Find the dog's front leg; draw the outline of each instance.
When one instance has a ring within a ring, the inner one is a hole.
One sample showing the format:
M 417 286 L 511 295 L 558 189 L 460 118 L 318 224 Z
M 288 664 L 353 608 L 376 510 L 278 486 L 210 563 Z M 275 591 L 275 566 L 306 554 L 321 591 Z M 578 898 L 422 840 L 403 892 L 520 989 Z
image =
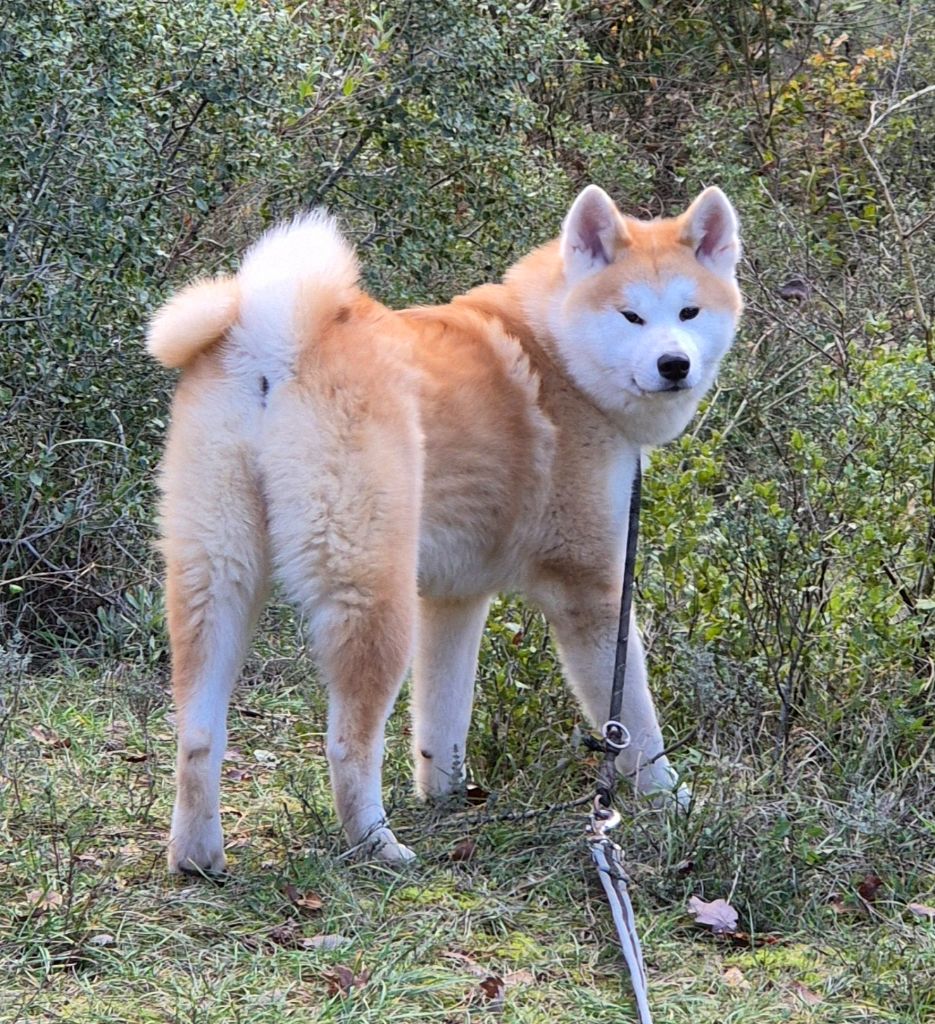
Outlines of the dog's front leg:
M 566 586 L 549 586 L 539 598 L 551 625 L 566 675 L 591 722 L 599 729 L 607 719 L 613 678 L 620 598 L 616 588 L 606 587 L 599 590 Z M 640 794 L 664 797 L 672 794 L 681 806 L 688 803 L 689 790 L 678 784 L 677 775 L 663 751 L 663 739 L 648 684 L 643 647 L 636 625 L 635 616 L 631 616 L 628 644 L 628 656 L 621 718 L 630 734 L 631 742 L 617 759 L 618 770 L 629 779 Z

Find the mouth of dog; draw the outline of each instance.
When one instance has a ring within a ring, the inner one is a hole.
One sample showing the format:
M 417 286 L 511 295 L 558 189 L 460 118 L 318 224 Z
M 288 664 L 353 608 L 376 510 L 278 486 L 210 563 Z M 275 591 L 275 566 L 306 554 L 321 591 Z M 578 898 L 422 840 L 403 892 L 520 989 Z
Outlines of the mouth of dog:
M 634 378 L 631 383 L 633 389 L 640 398 L 656 395 L 676 394 L 690 391 L 692 386 L 684 382 L 678 382 L 666 386 L 653 389 L 642 388 Z

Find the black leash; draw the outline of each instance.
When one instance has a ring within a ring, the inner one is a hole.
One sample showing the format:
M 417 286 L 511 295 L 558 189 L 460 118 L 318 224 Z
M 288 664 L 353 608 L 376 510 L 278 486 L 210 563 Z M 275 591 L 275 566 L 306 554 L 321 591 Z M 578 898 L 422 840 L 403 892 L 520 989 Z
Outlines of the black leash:
M 623 953 L 627 963 L 636 1000 L 640 1024 L 653 1024 L 647 997 L 647 980 L 632 907 L 627 890 L 628 878 L 624 869 L 622 850 L 605 833 L 619 823 L 620 816 L 613 806 L 617 780 L 616 757 L 630 742 L 630 733 L 620 720 L 627 660 L 638 536 L 641 495 L 641 461 L 638 453 L 630 499 L 623 582 L 609 717 L 602 730 L 604 755 L 598 774 L 597 786 L 588 828 L 589 847 L 611 909 Z

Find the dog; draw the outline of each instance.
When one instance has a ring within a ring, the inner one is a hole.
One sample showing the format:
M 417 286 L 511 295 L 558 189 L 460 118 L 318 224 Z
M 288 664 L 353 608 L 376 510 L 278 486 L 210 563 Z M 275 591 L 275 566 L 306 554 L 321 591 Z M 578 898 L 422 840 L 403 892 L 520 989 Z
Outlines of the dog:
M 642 448 L 670 441 L 687 426 L 732 342 L 742 304 L 736 276 L 740 245 L 736 212 L 720 189 L 708 188 L 678 217 L 645 221 L 624 216 L 605 192 L 592 184 L 576 198 L 557 237 L 516 263 L 499 283 L 482 285 L 444 305 L 392 311 L 360 289 L 357 257 L 330 216 L 317 210 L 270 230 L 246 253 L 238 274 L 195 282 L 175 295 L 149 323 L 148 350 L 163 366 L 181 369 L 161 472 L 161 523 L 174 696 L 178 713 L 177 791 L 167 852 L 170 871 L 217 873 L 227 869 L 218 802 L 228 702 L 271 579 L 277 580 L 306 623 L 315 659 L 328 691 L 327 755 L 337 812 L 350 844 L 390 862 L 415 856 L 389 829 L 380 789 L 385 723 L 411 664 L 415 786 L 420 798 L 441 798 L 461 788 L 479 645 L 492 594 L 518 590 L 545 612 L 568 680 L 592 723 L 602 724 L 612 681 L 631 481 Z M 641 793 L 686 798 L 664 751 L 635 620 L 631 619 L 623 718 L 632 739 L 617 765 Z

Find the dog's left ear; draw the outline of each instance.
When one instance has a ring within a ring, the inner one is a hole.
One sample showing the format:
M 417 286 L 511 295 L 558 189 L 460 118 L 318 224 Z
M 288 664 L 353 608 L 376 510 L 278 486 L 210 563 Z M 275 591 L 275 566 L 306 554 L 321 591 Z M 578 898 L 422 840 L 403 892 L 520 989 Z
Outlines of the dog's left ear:
M 740 253 L 739 223 L 735 210 L 723 192 L 718 187 L 709 187 L 698 196 L 683 215 L 682 241 L 691 247 L 697 260 L 720 276 L 733 279 Z
M 620 248 L 626 244 L 627 238 L 622 216 L 611 198 L 598 186 L 590 185 L 581 192 L 573 204 L 563 224 L 560 242 L 561 255 L 567 282 L 573 283 L 608 266 L 615 258 Z

